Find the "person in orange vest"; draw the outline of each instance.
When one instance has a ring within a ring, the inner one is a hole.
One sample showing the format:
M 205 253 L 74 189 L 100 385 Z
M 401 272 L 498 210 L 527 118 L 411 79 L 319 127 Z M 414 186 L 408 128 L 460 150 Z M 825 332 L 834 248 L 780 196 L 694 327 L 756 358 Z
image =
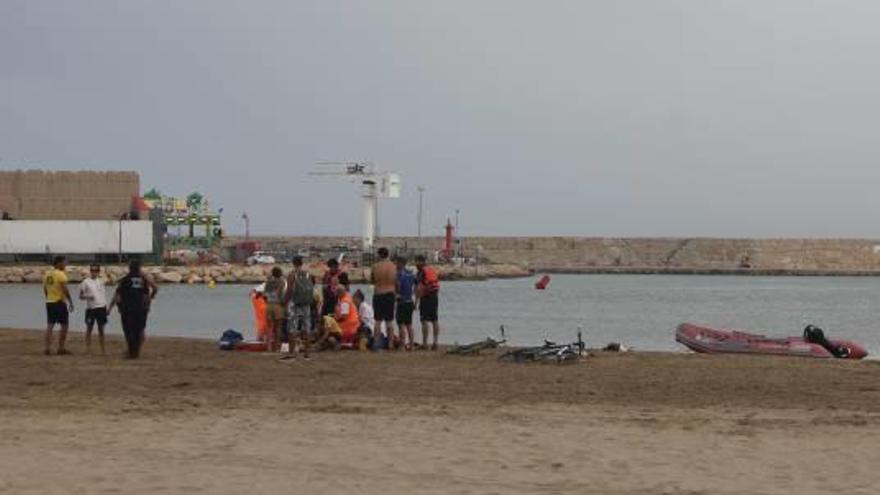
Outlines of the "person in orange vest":
M 416 296 L 418 300 L 417 305 L 419 310 L 422 329 L 422 347 L 427 349 L 427 340 L 430 327 L 433 327 L 433 334 L 431 350 L 437 350 L 439 331 L 439 318 L 438 316 L 440 283 L 438 274 L 435 268 L 426 264 L 426 257 L 423 255 L 418 255 L 415 259 L 417 270 L 417 283 Z
M 340 346 L 353 347 L 355 342 L 360 322 L 358 310 L 347 287 L 340 283 L 336 288 L 336 303 L 334 313 L 323 317 L 323 334 L 316 344 L 318 348 L 326 347 L 328 343 L 332 348 L 339 348 Z
M 268 327 L 268 322 L 266 316 L 266 306 L 267 304 L 262 285 L 253 289 L 250 294 L 250 297 L 253 308 L 255 320 L 255 328 L 258 341 L 265 341 Z

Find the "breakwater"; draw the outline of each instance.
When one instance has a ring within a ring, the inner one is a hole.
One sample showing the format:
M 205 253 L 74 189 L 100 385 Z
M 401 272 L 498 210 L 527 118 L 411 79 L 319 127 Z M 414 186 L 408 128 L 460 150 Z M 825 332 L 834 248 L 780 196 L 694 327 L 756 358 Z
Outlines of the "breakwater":
M 880 239 L 819 239 L 651 238 L 522 237 L 463 237 L 460 241 L 466 256 L 479 258 L 484 265 L 500 264 L 520 266 L 529 270 L 572 273 L 653 273 L 775 275 L 880 275 Z M 317 249 L 328 246 L 346 245 L 356 247 L 360 240 L 352 237 L 304 237 L 262 237 L 253 238 L 269 249 Z M 444 240 L 439 237 L 386 237 L 377 240 L 377 245 L 431 253 L 442 248 Z M 228 239 L 233 244 L 237 239 Z
M 142 269 L 157 282 L 163 284 L 198 284 L 214 282 L 220 284 L 260 283 L 266 280 L 273 266 L 280 266 L 286 274 L 292 269 L 292 265 L 287 264 L 246 266 L 230 264 L 215 265 L 183 266 L 146 266 Z M 520 266 L 499 264 L 489 266 L 465 267 L 440 266 L 438 271 L 442 280 L 476 280 L 492 278 L 506 278 L 526 276 L 530 274 L 528 270 Z M 44 274 L 49 267 L 45 265 L 24 265 L 22 266 L 0 266 L 0 283 L 40 283 Z M 352 283 L 364 283 L 370 280 L 370 268 L 345 266 Z M 128 269 L 122 265 L 108 265 L 103 267 L 103 276 L 112 284 L 125 275 Z M 88 265 L 70 265 L 66 270 L 71 283 L 77 283 L 88 276 Z M 314 276 L 319 277 L 323 274 L 324 268 L 322 264 L 313 264 L 308 267 Z

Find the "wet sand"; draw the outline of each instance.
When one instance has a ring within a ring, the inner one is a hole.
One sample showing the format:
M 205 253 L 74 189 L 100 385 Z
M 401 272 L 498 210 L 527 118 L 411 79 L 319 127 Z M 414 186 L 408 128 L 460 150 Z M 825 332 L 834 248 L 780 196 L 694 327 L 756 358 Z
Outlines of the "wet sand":
M 661 353 L 597 354 L 573 366 L 499 364 L 492 353 L 476 357 L 447 356 L 439 353 L 322 354 L 312 361 L 279 362 L 271 355 L 218 352 L 211 341 L 149 338 L 141 361 L 122 360 L 122 342 L 112 339 L 109 357 L 83 355 L 82 334 L 71 334 L 72 356 L 43 356 L 39 331 L 0 329 L 0 493 L 30 494 L 59 493 L 600 493 L 605 494 L 880 493 L 880 361 L 852 362 L 745 356 L 709 356 Z

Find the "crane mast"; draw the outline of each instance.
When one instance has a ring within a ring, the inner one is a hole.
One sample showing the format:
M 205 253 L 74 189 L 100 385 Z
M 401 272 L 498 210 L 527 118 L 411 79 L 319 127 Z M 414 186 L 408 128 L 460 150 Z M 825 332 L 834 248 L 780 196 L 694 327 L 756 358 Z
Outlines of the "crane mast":
M 375 241 L 378 222 L 378 200 L 380 196 L 384 198 L 398 198 L 400 194 L 400 175 L 392 172 L 378 172 L 372 162 L 319 162 L 315 164 L 322 169 L 312 171 L 309 175 L 320 176 L 337 176 L 349 178 L 353 182 L 359 182 L 363 204 L 363 222 L 362 245 L 364 252 L 372 252 Z M 334 167 L 333 171 L 325 168 Z

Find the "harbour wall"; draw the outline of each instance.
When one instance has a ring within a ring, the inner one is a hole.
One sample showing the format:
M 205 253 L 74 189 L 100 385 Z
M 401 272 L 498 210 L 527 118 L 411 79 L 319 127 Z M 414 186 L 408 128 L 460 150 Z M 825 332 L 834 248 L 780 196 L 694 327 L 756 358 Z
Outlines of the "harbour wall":
M 880 275 L 880 239 L 833 239 L 799 238 L 759 239 L 731 238 L 608 238 L 586 237 L 463 237 L 460 243 L 467 258 L 478 255 L 482 262 L 517 265 L 536 271 L 583 273 L 609 272 L 614 273 L 701 273 L 843 275 Z M 251 237 L 268 249 L 298 249 L 345 245 L 354 248 L 359 245 L 359 238 L 349 237 Z M 431 253 L 442 248 L 444 240 L 440 237 L 385 237 L 377 240 L 377 245 Z M 232 243 L 242 239 L 231 238 L 226 241 Z

